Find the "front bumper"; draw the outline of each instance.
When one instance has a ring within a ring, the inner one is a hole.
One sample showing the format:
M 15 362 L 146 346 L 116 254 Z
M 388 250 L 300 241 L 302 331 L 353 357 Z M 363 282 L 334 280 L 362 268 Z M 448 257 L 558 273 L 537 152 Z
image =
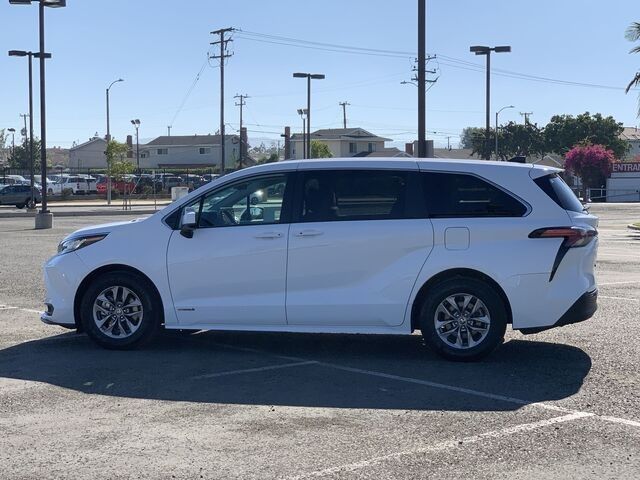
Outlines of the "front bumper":
M 565 312 L 555 324 L 548 326 L 529 328 L 523 328 L 519 331 L 524 334 L 533 334 L 554 328 L 585 321 L 593 316 L 597 309 L 597 300 L 598 290 L 596 289 L 585 293 Z
M 77 289 L 87 272 L 84 264 L 76 254 L 76 252 L 54 256 L 44 265 L 44 281 L 46 289 L 45 303 L 47 308 L 40 318 L 45 324 L 62 326 L 69 328 L 75 328 L 74 302 Z

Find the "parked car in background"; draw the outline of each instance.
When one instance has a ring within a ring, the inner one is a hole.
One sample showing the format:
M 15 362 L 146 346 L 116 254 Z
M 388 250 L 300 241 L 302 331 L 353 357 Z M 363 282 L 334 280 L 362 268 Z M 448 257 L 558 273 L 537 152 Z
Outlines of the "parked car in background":
M 116 191 L 119 193 L 133 193 L 136 186 L 135 180 L 134 182 L 132 178 L 126 178 L 117 180 L 112 178 L 111 185 L 112 191 Z M 104 177 L 99 180 L 96 186 L 96 190 L 98 194 L 106 194 L 108 185 L 108 177 Z
M 82 194 L 97 193 L 96 181 L 92 177 L 82 176 L 72 176 L 64 176 L 57 182 L 47 186 L 47 194 L 60 195 L 66 190 L 71 190 L 72 194 L 77 195 Z
M 195 191 L 147 219 L 84 228 L 66 237 L 45 267 L 46 310 L 40 318 L 46 323 L 81 329 L 98 344 L 111 349 L 134 348 L 151 339 L 159 329 L 228 330 L 322 333 L 407 334 L 420 329 L 426 344 L 445 358 L 466 361 L 482 358 L 502 343 L 507 325 L 527 335 L 589 319 L 597 309 L 597 288 L 594 268 L 598 245 L 597 218 L 587 212 L 554 168 L 505 162 L 404 159 L 355 160 L 333 159 L 269 164 L 231 173 L 215 185 Z M 251 199 L 260 192 L 283 191 L 256 207 Z
M 212 181 L 220 177 L 220 175 L 218 174 L 204 174 L 202 177 L 204 181 L 205 182 L 207 183 Z
M 182 177 L 178 176 L 171 176 L 169 177 L 164 177 L 163 180 L 163 186 L 166 191 L 170 191 L 172 187 L 185 186 L 185 183 Z
M 35 204 L 40 203 L 42 198 L 39 189 L 34 188 L 34 205 L 30 205 L 31 199 L 31 189 L 29 185 L 14 184 L 12 185 L 0 186 L 0 205 L 14 205 L 18 208 L 23 208 L 27 206 L 35 207 Z

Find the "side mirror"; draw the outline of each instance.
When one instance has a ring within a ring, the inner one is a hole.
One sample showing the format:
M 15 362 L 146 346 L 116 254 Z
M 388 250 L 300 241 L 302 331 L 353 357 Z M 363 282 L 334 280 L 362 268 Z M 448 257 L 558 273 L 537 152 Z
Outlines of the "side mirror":
M 197 227 L 197 223 L 196 212 L 192 210 L 184 209 L 181 220 L 181 228 L 180 233 L 186 238 L 193 238 L 194 231 Z

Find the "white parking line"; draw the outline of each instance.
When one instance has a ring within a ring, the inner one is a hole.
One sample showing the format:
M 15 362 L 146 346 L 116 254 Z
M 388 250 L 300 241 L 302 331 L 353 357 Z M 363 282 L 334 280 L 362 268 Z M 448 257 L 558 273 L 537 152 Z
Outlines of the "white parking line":
M 604 416 L 592 413 L 570 409 L 543 402 L 534 402 L 519 398 L 485 392 L 472 389 L 414 378 L 390 374 L 381 372 L 350 367 L 319 361 L 315 361 L 316 365 L 333 368 L 339 370 L 409 383 L 416 384 L 438 389 L 449 391 L 525 406 L 531 406 L 541 408 L 547 410 L 594 417 L 607 422 L 623 424 L 636 427 L 640 427 L 640 422 L 612 416 Z M 277 355 L 261 350 L 248 347 L 239 347 L 231 345 L 219 343 L 214 344 L 219 346 L 242 351 L 247 351 L 284 359 L 302 361 L 308 361 L 308 359 L 297 357 Z
M 307 478 L 320 477 L 330 475 L 336 475 L 359 470 L 365 468 L 381 464 L 389 460 L 393 460 L 408 456 L 423 455 L 431 453 L 462 448 L 466 445 L 472 443 L 476 443 L 489 438 L 500 438 L 557 424 L 589 417 L 594 415 L 581 412 L 576 412 L 570 414 L 540 421 L 517 425 L 458 439 L 441 442 L 424 447 L 390 454 L 344 465 L 323 469 L 292 477 L 287 477 L 291 480 L 301 480 Z
M 616 300 L 620 300 L 636 302 L 640 302 L 640 299 L 634 298 L 623 297 L 611 296 L 607 296 L 599 295 L 598 298 L 611 299 Z
M 599 283 L 598 281 L 598 286 L 620 285 L 629 284 L 633 284 L 640 283 L 640 280 L 636 280 L 632 281 L 612 282 Z
M 15 310 L 24 311 L 30 313 L 35 313 L 39 314 L 44 313 L 40 310 L 30 309 L 19 307 L 0 304 L 0 311 L 7 310 Z
M 190 378 L 192 380 L 196 380 L 220 377 L 239 374 L 259 372 L 294 367 L 315 364 L 319 362 L 313 361 L 303 361 L 299 362 L 293 363 L 253 368 L 229 371 L 207 374 L 195 376 Z

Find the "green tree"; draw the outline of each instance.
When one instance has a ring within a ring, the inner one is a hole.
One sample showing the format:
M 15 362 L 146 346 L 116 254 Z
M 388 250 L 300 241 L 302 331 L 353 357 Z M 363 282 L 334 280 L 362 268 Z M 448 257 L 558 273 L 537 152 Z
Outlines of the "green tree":
M 132 173 L 135 169 L 134 164 L 125 158 L 128 152 L 128 145 L 112 140 L 107 144 L 106 151 L 107 164 L 111 175 L 119 179 L 124 175 Z
M 507 160 L 515 156 L 520 155 L 527 157 L 537 155 L 542 156 L 546 153 L 546 149 L 543 132 L 537 125 L 532 123 L 520 124 L 514 122 L 510 122 L 500 127 L 498 135 L 498 156 L 503 160 Z M 492 150 L 495 150 L 495 145 L 492 145 Z
M 626 32 L 625 37 L 630 41 L 635 42 L 640 40 L 640 22 L 633 22 L 629 27 Z M 640 86 L 640 71 L 638 71 L 630 82 L 626 88 L 626 94 L 633 88 Z M 635 46 L 629 53 L 640 53 L 640 46 Z M 638 117 L 640 117 L 640 96 L 639 94 L 638 113 Z
M 331 158 L 332 156 L 331 152 L 327 144 L 316 140 L 311 140 L 311 158 Z
M 627 142 L 619 137 L 623 129 L 623 125 L 610 116 L 604 118 L 600 113 L 592 115 L 588 112 L 576 116 L 568 115 L 554 115 L 544 129 L 544 137 L 547 151 L 554 152 L 560 155 L 564 155 L 575 146 L 586 144 L 600 144 L 611 150 L 617 158 L 623 158 L 629 147 Z
M 10 168 L 19 169 L 23 169 L 25 170 L 30 168 L 29 149 L 29 143 L 28 144 L 16 145 L 14 150 L 9 155 L 8 162 Z M 34 138 L 34 145 L 32 155 L 35 170 L 39 172 L 40 166 L 40 154 L 41 144 L 40 139 Z
M 485 129 L 478 127 L 465 127 L 460 136 L 460 144 L 461 148 L 466 149 L 473 149 L 477 147 L 479 140 L 484 139 L 485 135 Z

